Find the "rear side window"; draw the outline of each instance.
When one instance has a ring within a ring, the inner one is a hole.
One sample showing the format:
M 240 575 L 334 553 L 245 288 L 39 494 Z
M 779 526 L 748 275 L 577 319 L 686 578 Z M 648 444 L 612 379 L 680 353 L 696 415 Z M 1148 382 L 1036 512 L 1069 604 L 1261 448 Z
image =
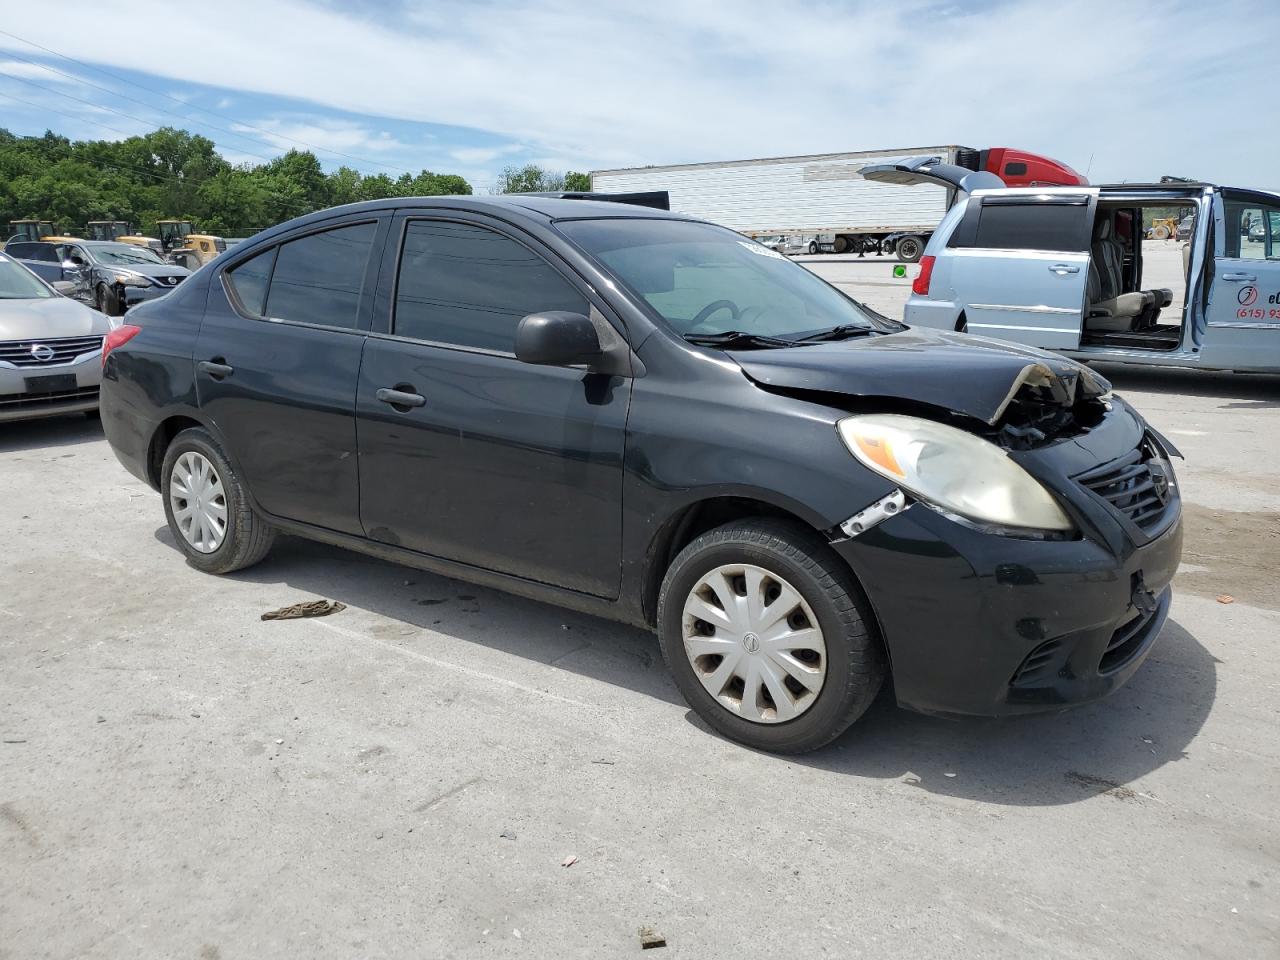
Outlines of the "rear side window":
M 982 206 L 973 246 L 982 248 L 1072 252 L 1087 251 L 1089 247 L 1088 203 L 993 203 L 987 200 Z
M 282 244 L 279 249 L 271 276 L 264 314 L 273 318 L 336 327 L 353 328 L 357 326 L 360 297 L 376 230 L 376 223 L 364 223 L 316 233 Z
M 5 252 L 12 257 L 34 261 L 53 262 L 58 262 L 57 251 L 53 245 L 40 243 L 16 243 L 5 246 Z
M 255 316 L 262 316 L 264 312 L 268 286 L 278 247 L 273 247 L 237 265 L 227 272 L 227 278 L 241 307 L 245 312 Z
M 516 326 L 524 316 L 536 312 L 557 310 L 588 313 L 588 301 L 557 270 L 524 245 L 492 230 L 467 224 L 421 220 L 408 223 L 402 252 L 396 298 L 394 329 L 396 335 L 446 344 L 512 353 Z

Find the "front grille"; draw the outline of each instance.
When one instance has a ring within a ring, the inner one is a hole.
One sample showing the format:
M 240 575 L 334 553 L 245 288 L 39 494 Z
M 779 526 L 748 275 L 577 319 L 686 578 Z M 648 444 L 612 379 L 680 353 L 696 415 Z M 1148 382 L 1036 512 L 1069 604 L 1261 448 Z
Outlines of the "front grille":
M 1144 437 L 1142 443 L 1130 453 L 1102 466 L 1078 475 L 1076 480 L 1142 529 L 1148 532 L 1160 526 L 1170 505 L 1175 499 L 1172 469 L 1158 453 L 1150 438 Z
M 19 367 L 41 367 L 69 363 L 80 355 L 101 350 L 103 340 L 102 336 L 0 342 L 0 361 L 5 361 Z
M 184 278 L 181 276 L 159 276 L 151 278 L 157 283 L 164 286 L 177 286 Z
M 0 413 L 6 413 L 14 410 L 41 409 L 73 404 L 88 400 L 96 399 L 99 393 L 99 387 L 84 387 L 71 391 L 47 394 L 34 394 L 0 395 Z

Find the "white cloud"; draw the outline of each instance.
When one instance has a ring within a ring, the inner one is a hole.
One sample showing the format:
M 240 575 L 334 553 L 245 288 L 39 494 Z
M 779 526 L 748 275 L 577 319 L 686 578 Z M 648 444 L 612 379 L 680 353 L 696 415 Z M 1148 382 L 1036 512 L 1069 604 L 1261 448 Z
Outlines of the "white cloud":
M 1209 11 L 1194 0 L 1169 0 L 1161 6 L 1100 0 L 1061 0 L 1049 10 L 1037 0 L 993 0 L 978 7 L 913 0 L 830 0 L 802 5 L 765 0 L 652 0 L 642 6 L 550 0 L 524 5 L 498 0 L 409 0 L 396 11 L 365 19 L 333 5 L 293 0 L 222 0 L 217 18 L 176 11 L 167 0 L 97 0 L 67 5 L 66 15 L 51 20 L 36 3 L 7 11 L 6 30 L 83 59 L 136 69 L 135 56 L 99 40 L 92 23 L 145 20 L 157 48 L 199 50 L 202 61 L 235 65 L 216 76 L 219 84 L 238 91 L 292 98 L 359 115 L 423 121 L 494 131 L 527 145 L 531 154 L 567 158 L 575 168 L 951 143 L 1018 146 L 1058 157 L 1082 169 L 1093 159 L 1094 179 L 1149 178 L 1167 172 L 1269 186 L 1280 142 L 1255 65 L 1271 62 L 1280 9 L 1266 0 L 1221 0 Z M 329 129 L 298 138 L 358 154 L 379 151 L 377 139 Z M 189 81 L 185 63 L 150 57 L 145 68 Z M 492 164 L 471 153 L 465 164 Z M 0 37 L 0 48 L 19 49 L 13 41 Z
M 309 117 L 305 118 L 275 118 L 255 120 L 253 124 L 233 123 L 230 128 L 257 141 L 265 141 L 277 147 L 281 153 L 292 149 L 304 149 L 308 146 L 339 154 L 373 154 L 400 151 L 407 146 L 386 131 L 376 131 L 363 124 L 345 120 Z
M 82 86 L 82 81 L 76 77 L 67 75 L 65 70 L 60 73 L 38 64 L 15 60 L 0 60 L 0 73 L 6 74 L 11 77 L 18 77 L 37 81 L 43 84 L 52 83 L 67 86 Z M 24 85 L 31 89 L 30 85 Z
M 464 164 L 474 164 L 481 165 L 488 164 L 502 157 L 517 153 L 525 149 L 519 144 L 508 144 L 503 146 L 493 147 L 468 147 L 456 148 L 449 151 L 450 157 Z

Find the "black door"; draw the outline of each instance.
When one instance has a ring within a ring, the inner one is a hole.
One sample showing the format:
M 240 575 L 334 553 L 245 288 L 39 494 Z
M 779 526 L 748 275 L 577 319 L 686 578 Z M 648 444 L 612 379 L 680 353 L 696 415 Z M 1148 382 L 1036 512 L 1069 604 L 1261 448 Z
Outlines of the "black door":
M 375 333 L 366 343 L 357 396 L 362 519 L 369 537 L 452 560 L 606 597 L 617 596 L 620 564 L 622 463 L 631 380 L 573 369 L 526 365 L 513 357 L 514 331 L 521 317 L 540 310 L 591 311 L 592 303 L 575 276 L 529 242 L 480 220 L 408 219 L 392 230 L 402 249 L 387 252 L 401 263 L 387 334 Z
M 260 252 L 226 269 L 221 283 L 213 282 L 195 354 L 199 403 L 228 443 L 228 452 L 259 505 L 271 514 L 349 533 L 360 533 L 354 401 L 362 347 L 370 322 L 379 251 L 391 218 L 329 224 Z

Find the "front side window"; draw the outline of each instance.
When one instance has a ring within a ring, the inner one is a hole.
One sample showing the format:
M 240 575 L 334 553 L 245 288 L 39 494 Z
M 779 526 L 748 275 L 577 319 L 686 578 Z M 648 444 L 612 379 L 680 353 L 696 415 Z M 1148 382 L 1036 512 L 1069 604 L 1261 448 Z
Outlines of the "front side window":
M 1223 248 L 1225 257 L 1235 259 L 1258 260 L 1280 260 L 1280 205 L 1271 205 L 1248 201 L 1227 199 L 1225 203 L 1224 229 L 1225 233 Z
M 16 258 L 34 261 L 49 262 L 58 262 L 56 249 L 53 245 L 45 243 L 18 243 L 6 245 L 5 252 L 9 255 Z
M 55 296 L 55 292 L 38 279 L 31 271 L 4 255 L 0 255 L 0 299 L 7 300 L 34 299 L 45 299 Z
M 636 218 L 561 221 L 556 225 L 572 241 L 621 280 L 680 335 L 714 335 L 734 331 L 761 337 L 793 338 L 845 325 L 857 328 L 884 329 L 854 302 L 811 272 L 774 251 L 725 228 L 695 221 Z
M 978 248 L 1062 252 L 1083 252 L 1089 250 L 1088 203 L 1012 203 L 987 200 L 982 205 L 973 246 Z
M 455 222 L 417 220 L 406 225 L 396 297 L 394 331 L 397 335 L 445 344 L 510 353 L 514 351 L 515 330 L 521 319 L 532 312 L 565 311 L 587 314 L 590 304 L 556 269 L 523 244 L 487 228 Z
M 263 313 L 273 319 L 282 319 L 334 327 L 354 328 L 358 325 L 360 298 L 376 231 L 377 223 L 363 223 L 312 234 L 280 245 L 273 270 Z

